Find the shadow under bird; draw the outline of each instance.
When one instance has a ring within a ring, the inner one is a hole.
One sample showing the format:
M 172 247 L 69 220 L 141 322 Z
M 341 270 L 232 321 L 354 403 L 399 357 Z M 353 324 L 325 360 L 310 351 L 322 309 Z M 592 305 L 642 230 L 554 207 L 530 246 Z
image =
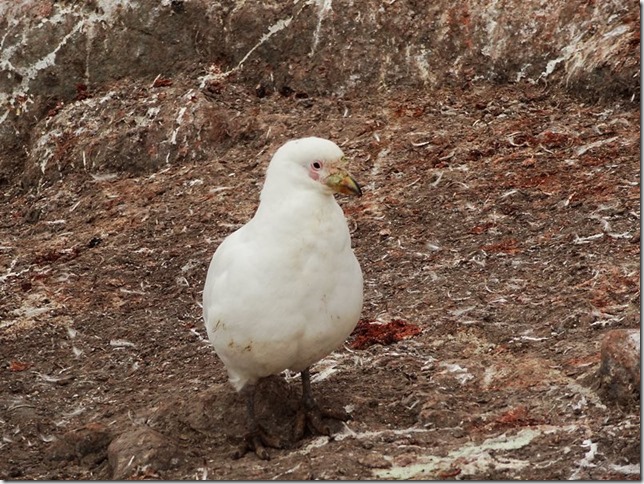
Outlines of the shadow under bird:
M 361 188 L 347 170 L 348 161 L 339 147 L 329 140 L 310 137 L 289 141 L 276 151 L 269 165 L 257 210 L 250 221 L 225 239 L 217 249 L 210 264 L 203 293 L 203 315 L 209 338 L 228 372 L 230 383 L 246 398 L 248 429 L 240 455 L 251 449 L 261 459 L 270 459 L 266 447 L 282 447 L 283 443 L 260 425 L 255 414 L 255 388 L 259 380 L 287 369 L 302 373 L 302 400 L 294 423 L 293 438 L 299 440 L 307 429 L 330 436 L 329 426 L 323 421 L 327 418 L 345 420 L 349 417 L 344 411 L 319 408 L 312 394 L 309 367 L 339 347 L 354 329 L 359 319 L 363 302 L 363 278 L 361 269 L 352 249 L 349 230 L 342 210 L 334 198 L 335 193 L 361 196 Z

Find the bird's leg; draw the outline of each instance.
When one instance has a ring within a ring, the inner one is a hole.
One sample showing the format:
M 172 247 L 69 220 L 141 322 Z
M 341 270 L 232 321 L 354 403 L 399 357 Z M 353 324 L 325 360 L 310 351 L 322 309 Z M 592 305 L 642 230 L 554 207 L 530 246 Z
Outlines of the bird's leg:
M 324 417 L 336 420 L 345 421 L 350 419 L 350 415 L 342 409 L 321 409 L 316 403 L 311 391 L 310 373 L 308 368 L 301 372 L 302 384 L 302 397 L 301 406 L 296 416 L 294 435 L 295 440 L 299 440 L 304 434 L 306 427 L 312 433 L 317 433 L 329 436 L 331 435 L 331 430 L 327 424 L 323 421 Z
M 270 460 L 270 456 L 265 447 L 282 448 L 282 443 L 279 438 L 271 435 L 263 428 L 258 424 L 255 413 L 255 398 L 256 388 L 254 384 L 246 384 L 240 392 L 246 401 L 248 432 L 244 438 L 244 442 L 240 448 L 233 454 L 233 458 L 237 459 L 242 457 L 249 451 L 253 451 L 261 460 Z

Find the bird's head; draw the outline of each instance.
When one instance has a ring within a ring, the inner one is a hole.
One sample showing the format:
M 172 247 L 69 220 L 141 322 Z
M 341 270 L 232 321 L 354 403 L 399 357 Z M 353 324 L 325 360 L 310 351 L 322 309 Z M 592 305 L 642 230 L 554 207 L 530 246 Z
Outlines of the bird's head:
M 270 163 L 269 171 L 276 171 L 275 176 L 287 176 L 295 182 L 299 181 L 332 193 L 338 193 L 361 196 L 362 192 L 360 186 L 350 174 L 347 169 L 348 161 L 339 147 L 334 143 L 325 139 L 314 137 L 309 137 L 289 141 L 277 150 Z

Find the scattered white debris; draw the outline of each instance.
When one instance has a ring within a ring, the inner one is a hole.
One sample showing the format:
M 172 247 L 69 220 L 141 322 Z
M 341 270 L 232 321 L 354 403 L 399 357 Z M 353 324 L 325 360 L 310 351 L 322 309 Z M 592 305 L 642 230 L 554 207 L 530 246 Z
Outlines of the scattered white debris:
M 443 171 L 439 171 L 437 175 L 436 180 L 430 184 L 433 187 L 437 187 L 440 182 L 442 179 L 443 175 Z
M 313 440 L 305 447 L 297 453 L 305 455 L 311 452 L 313 449 L 321 447 L 329 443 L 330 439 L 328 436 L 319 436 Z M 334 440 L 338 440 L 335 437 Z
M 105 173 L 101 174 L 91 173 L 90 174 L 93 179 L 93 181 L 97 182 L 110 181 L 116 179 L 119 175 L 115 173 Z
M 591 327 L 599 327 L 604 328 L 608 326 L 610 326 L 616 323 L 620 322 L 626 318 L 624 317 L 619 317 L 602 313 L 606 316 L 610 316 L 604 319 L 599 319 L 595 321 L 590 324 Z
M 341 441 L 347 438 L 354 438 L 359 440 L 366 439 L 372 439 L 383 436 L 396 436 L 407 437 L 415 433 L 423 433 L 434 432 L 432 430 L 414 427 L 403 429 L 389 429 L 377 431 L 354 432 L 349 426 L 345 424 L 345 428 L 340 432 L 334 435 L 334 441 Z
M 151 119 L 155 118 L 159 113 L 161 108 L 159 106 L 155 106 L 155 107 L 149 107 L 146 113 L 146 117 L 150 118 Z
M 185 277 L 181 276 L 177 277 L 175 279 L 176 284 L 183 287 L 190 287 L 190 285 L 188 281 Z
M 483 376 L 483 380 L 482 384 L 484 389 L 488 389 L 491 384 L 497 372 L 495 368 L 491 366 L 490 366 L 486 368 Z
M 190 332 L 196 336 L 198 340 L 202 342 L 205 345 L 209 347 L 210 347 L 210 340 L 209 342 L 208 338 L 205 338 L 194 328 L 190 328 Z
M 418 462 L 407 466 L 393 467 L 389 469 L 374 471 L 375 477 L 382 479 L 404 480 L 437 477 L 441 473 L 457 467 L 460 471 L 459 477 L 471 475 L 482 472 L 493 466 L 497 469 L 516 470 L 532 465 L 529 459 L 523 460 L 503 456 L 502 452 L 520 449 L 529 445 L 536 437 L 557 432 L 574 430 L 578 426 L 572 425 L 561 427 L 546 425 L 542 425 L 520 430 L 514 435 L 503 434 L 499 436 L 490 438 L 479 444 L 473 443 L 468 443 L 459 448 L 449 452 L 446 456 L 430 455 L 419 456 Z
M 634 348 L 639 348 L 640 346 L 640 331 L 635 331 L 630 333 L 630 340 L 633 347 Z
M 573 381 L 569 381 L 566 387 L 573 392 L 582 396 L 582 398 L 590 402 L 598 408 L 602 410 L 606 410 L 606 406 L 602 402 L 598 395 L 592 390 Z
M 504 199 L 519 192 L 520 191 L 516 189 L 512 189 L 508 191 L 507 191 L 499 197 Z
M 334 366 L 328 366 L 321 371 L 315 374 L 311 377 L 311 382 L 313 383 L 321 381 L 327 378 L 332 375 L 338 371 L 336 367 Z
M 325 19 L 330 11 L 332 11 L 332 0 L 314 0 L 317 7 L 318 21 L 316 27 L 314 31 L 312 47 L 309 53 L 309 57 L 314 54 L 320 39 L 320 34 L 323 20 Z
M 191 187 L 201 185 L 205 184 L 203 183 L 205 182 L 201 179 L 192 179 L 194 180 L 190 180 L 186 183 Z
M 577 148 L 576 153 L 577 156 L 581 156 L 588 151 L 601 146 L 607 144 L 611 143 L 620 137 L 616 136 L 607 139 L 599 140 Z
M 66 376 L 62 376 L 58 377 L 59 376 L 53 376 L 45 374 L 38 372 L 34 372 L 44 381 L 50 383 L 55 383 L 65 379 L 69 377 Z
M 225 186 L 221 187 L 215 187 L 210 189 L 209 192 L 211 194 L 223 191 L 232 190 L 235 188 L 233 187 L 228 186 Z
M 141 295 L 145 295 L 146 294 L 145 291 L 134 290 L 130 290 L 125 288 L 121 288 L 118 290 L 122 293 L 127 294 Z
M 200 261 L 193 259 L 191 259 L 185 264 L 181 267 L 181 272 L 188 272 L 197 267 L 200 265 Z
M 454 316 L 459 317 L 477 308 L 475 307 L 477 306 L 470 306 L 468 307 L 467 307 L 450 311 L 450 314 Z
M 271 480 L 276 480 L 281 478 L 281 477 L 292 473 L 301 467 L 302 463 L 301 462 L 292 468 L 286 471 L 276 475 L 277 476 L 272 477 Z
M 574 243 L 578 245 L 591 243 L 591 242 L 599 239 L 603 237 L 605 233 L 600 233 L 585 237 L 580 237 L 576 234 L 573 243 Z
M 80 205 L 81 201 L 82 200 L 78 200 L 69 210 L 69 212 L 72 212 Z
M 631 236 L 630 232 L 616 233 L 612 232 L 608 232 L 607 235 L 612 238 L 615 239 L 627 239 L 631 238 Z
M 281 31 L 289 26 L 293 19 L 293 16 L 279 20 L 269 28 L 267 33 L 262 36 L 259 40 L 244 56 L 235 67 L 225 72 L 221 72 L 218 66 L 212 66 L 209 74 L 199 78 L 200 82 L 199 89 L 204 89 L 209 81 L 221 81 L 231 74 L 239 70 L 254 51 L 271 38 L 275 34 Z
M 581 473 L 583 469 L 595 467 L 596 465 L 592 463 L 597 453 L 598 447 L 598 443 L 593 443 L 591 439 L 585 439 L 581 445 L 584 448 L 590 449 L 586 453 L 583 459 L 578 462 L 578 467 L 575 471 L 569 478 L 569 480 L 577 480 L 581 478 Z
M 203 468 L 199 467 L 201 468 L 197 468 L 195 475 L 195 480 L 208 480 L 208 470 L 207 468 Z
M 118 339 L 113 339 L 115 340 L 110 340 L 110 346 L 117 348 L 131 347 L 135 347 L 136 345 L 130 341 Z
M 640 474 L 640 464 L 633 464 L 623 465 L 611 464 L 610 466 L 611 470 L 621 473 L 631 475 L 635 475 Z
M 508 342 L 511 343 L 518 341 L 532 341 L 536 342 L 546 340 L 549 338 L 545 337 L 538 337 L 526 335 L 522 335 L 516 338 L 513 338 Z
M 445 161 L 450 159 L 453 158 L 455 154 L 455 150 L 452 150 L 451 152 L 444 156 L 438 158 L 439 161 Z
M 459 382 L 462 385 L 471 380 L 475 377 L 466 369 L 457 364 L 454 364 L 445 362 L 441 362 L 439 365 L 447 370 L 444 372 L 456 373 L 455 377 Z
M 435 365 L 434 365 L 436 360 L 433 356 L 429 356 L 426 360 L 421 368 L 421 371 L 427 371 L 433 369 Z
M 40 315 L 51 311 L 60 307 L 56 302 L 51 299 L 47 300 L 43 300 L 43 294 L 33 293 L 24 298 L 20 307 L 15 309 L 9 313 L 15 319 L 8 319 L 0 322 L 0 329 L 9 327 L 20 323 L 24 324 L 23 329 L 36 324 L 35 318 Z M 19 273 L 26 272 L 26 270 L 21 272 Z M 3 282 L 1 277 L 0 282 Z
M 422 147 L 431 144 L 431 141 L 429 140 L 425 141 L 415 142 L 411 142 L 412 146 L 417 147 Z
M 79 415 L 85 411 L 85 406 L 84 408 L 81 404 L 79 406 L 72 410 L 73 411 L 63 413 L 63 417 L 68 418 L 68 419 Z
M 4 283 L 9 277 L 17 277 L 24 273 L 29 271 L 29 269 L 25 269 L 19 272 L 12 272 L 15 267 L 18 261 L 18 259 L 17 258 L 12 260 L 9 267 L 4 275 L 0 276 L 0 283 Z

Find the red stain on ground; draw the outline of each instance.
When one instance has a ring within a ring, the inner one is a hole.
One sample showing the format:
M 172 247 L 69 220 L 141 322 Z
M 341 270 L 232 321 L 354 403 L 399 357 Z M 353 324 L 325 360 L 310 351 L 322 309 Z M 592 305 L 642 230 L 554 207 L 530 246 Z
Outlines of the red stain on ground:
M 520 405 L 507 411 L 497 418 L 494 422 L 494 427 L 518 427 L 536 425 L 543 423 L 542 419 L 535 418 L 530 416 L 529 411 L 524 405 Z
M 30 365 L 27 363 L 15 360 L 10 362 L 9 367 L 9 371 L 14 372 L 20 372 L 25 370 L 29 368 Z
M 389 345 L 410 337 L 420 334 L 422 330 L 419 326 L 400 319 L 395 319 L 388 323 L 378 323 L 373 320 L 360 320 L 352 333 L 353 339 L 349 346 L 354 349 L 365 349 L 375 344 Z
M 438 477 L 446 479 L 447 478 L 451 478 L 456 476 L 460 474 L 462 469 L 458 468 L 450 468 L 450 469 L 443 471 L 438 474 Z
M 481 249 L 487 252 L 494 253 L 503 253 L 513 255 L 521 252 L 517 240 L 513 238 L 509 238 L 501 241 L 497 243 L 490 244 L 482 246 Z

